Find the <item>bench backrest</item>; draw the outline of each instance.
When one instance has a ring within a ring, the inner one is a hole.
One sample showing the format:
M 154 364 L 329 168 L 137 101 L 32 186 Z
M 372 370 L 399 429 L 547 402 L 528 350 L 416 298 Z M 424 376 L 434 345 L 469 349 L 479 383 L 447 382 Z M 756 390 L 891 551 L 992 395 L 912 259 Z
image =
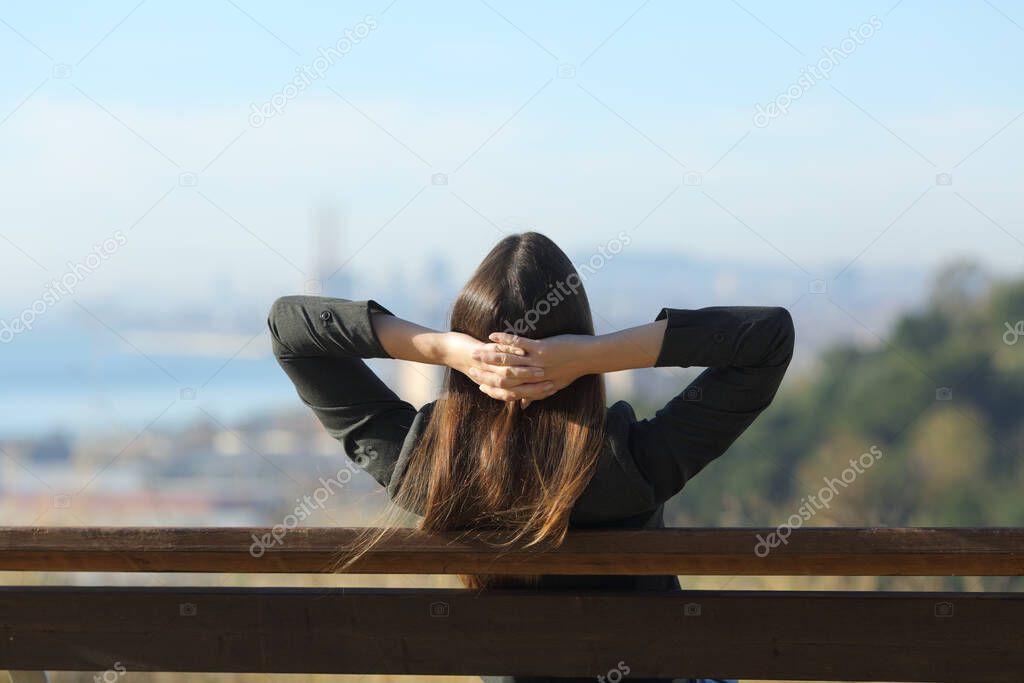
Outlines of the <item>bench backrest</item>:
M 506 674 L 604 677 L 608 681 L 639 676 L 840 680 L 1017 682 L 1024 667 L 1024 596 L 1015 593 L 791 591 L 699 591 L 632 593 L 588 591 L 487 591 L 415 589 L 0 586 L 0 669 L 48 670 L 394 674 Z M 788 533 L 775 529 L 692 529 L 574 532 L 557 551 L 496 551 L 485 538 L 434 536 L 404 529 L 388 538 L 351 569 L 359 573 L 446 574 L 470 573 L 820 575 L 1024 575 L 1024 529 L 824 529 L 801 528 Z M 51 571 L 318 573 L 330 570 L 338 548 L 348 546 L 361 529 L 133 528 L 0 528 L 0 570 Z
M 635 531 L 574 531 L 560 548 L 552 551 L 498 550 L 483 537 L 432 535 L 405 529 L 394 532 L 350 569 L 351 573 L 382 574 L 454 574 L 471 573 L 747 575 L 789 575 L 1024 576 L 1024 528 L 803 528 L 780 534 L 776 528 L 681 528 Z M 285 532 L 269 528 L 208 528 L 0 527 L 0 570 L 158 572 L 319 573 L 334 571 L 338 550 L 350 545 L 362 528 L 294 528 Z

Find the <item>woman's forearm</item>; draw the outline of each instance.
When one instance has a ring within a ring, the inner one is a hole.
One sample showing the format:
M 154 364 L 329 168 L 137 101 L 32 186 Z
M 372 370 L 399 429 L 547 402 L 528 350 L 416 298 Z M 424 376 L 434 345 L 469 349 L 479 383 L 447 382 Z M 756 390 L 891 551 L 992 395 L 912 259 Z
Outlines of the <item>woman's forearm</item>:
M 663 319 L 658 321 L 594 337 L 587 344 L 583 354 L 587 373 L 602 373 L 641 368 L 652 367 L 659 356 L 667 325 L 667 320 Z
M 430 364 L 443 364 L 445 347 L 444 342 L 445 334 L 388 314 L 375 313 L 372 317 L 373 327 L 384 349 L 392 358 Z
M 573 375 L 605 373 L 653 366 L 660 353 L 668 320 L 662 320 L 598 336 L 575 336 L 580 346 L 561 352 L 576 357 L 571 364 L 577 368 Z M 383 348 L 392 358 L 430 364 L 453 365 L 458 346 L 451 333 L 440 332 L 388 314 L 373 313 L 372 324 Z
M 494 378 L 499 388 L 486 388 L 496 393 L 515 387 L 519 398 L 532 400 L 546 397 L 551 394 L 555 385 L 544 376 L 543 370 L 532 366 L 520 349 L 510 349 L 484 342 L 462 333 L 436 331 L 392 315 L 375 313 L 370 319 L 381 346 L 390 357 L 397 359 L 445 366 L 470 378 L 483 388 L 484 378 Z M 494 398 L 499 397 L 485 391 Z

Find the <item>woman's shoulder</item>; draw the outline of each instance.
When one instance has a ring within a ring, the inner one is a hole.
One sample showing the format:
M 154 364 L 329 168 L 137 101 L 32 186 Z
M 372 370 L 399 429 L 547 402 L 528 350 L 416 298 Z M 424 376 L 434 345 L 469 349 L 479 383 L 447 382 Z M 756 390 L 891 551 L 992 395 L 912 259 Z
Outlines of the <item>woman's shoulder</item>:
M 608 419 L 613 420 L 620 421 L 624 420 L 627 424 L 637 421 L 634 409 L 628 401 L 620 400 L 608 407 Z

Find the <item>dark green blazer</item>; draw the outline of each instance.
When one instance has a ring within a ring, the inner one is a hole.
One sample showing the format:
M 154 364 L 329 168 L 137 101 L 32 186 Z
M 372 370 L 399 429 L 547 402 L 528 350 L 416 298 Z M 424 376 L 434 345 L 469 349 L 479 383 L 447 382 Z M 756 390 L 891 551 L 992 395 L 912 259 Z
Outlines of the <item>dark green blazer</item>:
M 693 310 L 663 308 L 655 318 L 668 320 L 656 366 L 708 368 L 649 419 L 638 420 L 627 402 L 617 401 L 607 411 L 606 443 L 593 478 L 573 509 L 570 523 L 573 528 L 663 528 L 663 504 L 713 460 L 721 455 L 772 401 L 792 357 L 795 331 L 787 309 L 775 307 L 711 307 Z M 434 402 L 417 409 L 401 399 L 368 368 L 363 358 L 388 358 L 371 323 L 371 312 L 392 314 L 377 302 L 310 296 L 286 296 L 274 301 L 268 319 L 274 354 L 305 404 L 310 407 L 331 436 L 339 441 L 345 453 L 394 496 L 398 489 L 411 452 L 430 419 Z M 550 577 L 544 577 L 543 587 L 663 589 L 679 587 L 676 577 Z

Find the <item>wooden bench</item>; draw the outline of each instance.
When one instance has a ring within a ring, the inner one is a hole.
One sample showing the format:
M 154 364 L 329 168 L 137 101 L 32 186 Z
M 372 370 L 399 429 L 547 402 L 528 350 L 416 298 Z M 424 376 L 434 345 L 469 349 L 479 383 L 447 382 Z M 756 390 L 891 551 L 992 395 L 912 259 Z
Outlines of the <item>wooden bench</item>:
M 395 674 L 497 674 L 602 676 L 615 682 L 627 666 L 630 676 L 731 677 L 744 679 L 1015 682 L 1024 681 L 1024 594 L 985 592 L 835 591 L 758 591 L 736 590 L 629 593 L 609 591 L 472 591 L 459 589 L 106 587 L 102 586 L 0 586 L 0 670 L 11 670 L 14 681 L 45 680 L 44 670 L 110 671 L 117 663 L 127 672 L 156 671 Z M 1024 529 L 898 528 L 794 529 L 784 543 L 760 545 L 775 529 L 698 528 L 651 531 L 574 531 L 559 550 L 498 552 L 478 537 L 457 539 L 402 530 L 361 559 L 353 574 L 451 574 L 470 573 L 908 576 L 1021 576 L 1024 572 Z M 0 570 L 24 572 L 133 572 L 322 573 L 330 570 L 336 550 L 347 545 L 360 529 L 296 528 L 262 554 L 250 552 L 254 540 L 271 530 L 243 528 L 29 528 L 0 528 Z

